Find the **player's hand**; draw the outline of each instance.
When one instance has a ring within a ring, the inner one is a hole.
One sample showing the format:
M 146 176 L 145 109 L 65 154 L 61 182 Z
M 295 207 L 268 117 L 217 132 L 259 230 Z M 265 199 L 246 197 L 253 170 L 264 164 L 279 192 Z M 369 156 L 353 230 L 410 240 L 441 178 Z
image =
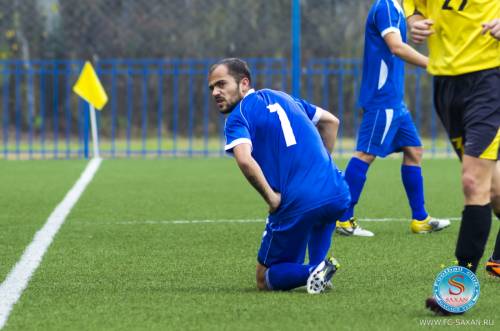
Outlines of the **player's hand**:
M 422 19 L 424 20 L 419 20 L 414 22 L 411 26 L 410 32 L 413 42 L 417 44 L 423 43 L 428 37 L 434 33 L 433 29 L 432 31 L 432 25 L 435 23 L 430 19 Z
M 485 34 L 489 31 L 492 37 L 497 38 L 495 39 L 500 40 L 500 19 L 495 19 L 487 23 L 483 23 L 482 26 L 483 27 L 482 32 L 483 36 Z
M 281 194 L 278 192 L 273 192 L 275 193 L 271 195 L 269 203 L 269 213 L 272 213 L 278 209 L 281 203 Z

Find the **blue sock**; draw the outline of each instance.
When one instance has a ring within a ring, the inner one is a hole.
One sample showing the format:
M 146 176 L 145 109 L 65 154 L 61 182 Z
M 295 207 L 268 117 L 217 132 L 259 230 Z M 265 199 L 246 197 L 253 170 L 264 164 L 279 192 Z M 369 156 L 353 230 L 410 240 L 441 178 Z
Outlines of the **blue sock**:
M 408 199 L 412 212 L 412 218 L 418 220 L 423 220 L 427 218 L 428 214 L 425 208 L 424 194 L 423 183 L 423 178 L 420 166 L 414 166 L 402 165 L 401 170 L 401 174 L 403 183 Z
M 357 204 L 366 180 L 366 174 L 368 170 L 370 164 L 363 161 L 355 157 L 352 157 L 349 162 L 346 168 L 345 173 L 345 179 L 349 186 L 351 197 L 351 202 L 349 208 L 339 220 L 344 221 L 351 219 L 354 214 L 354 208 L 356 204 Z
M 308 245 L 309 263 L 311 265 L 317 265 L 323 261 L 326 257 L 330 248 L 332 239 L 333 232 L 335 229 L 336 222 L 324 224 L 313 227 Z
M 294 288 L 306 285 L 310 272 L 310 270 L 313 270 L 312 266 L 293 263 L 279 263 L 271 266 L 266 272 L 266 282 L 269 289 L 276 290 L 284 290 L 282 291 L 290 290 Z

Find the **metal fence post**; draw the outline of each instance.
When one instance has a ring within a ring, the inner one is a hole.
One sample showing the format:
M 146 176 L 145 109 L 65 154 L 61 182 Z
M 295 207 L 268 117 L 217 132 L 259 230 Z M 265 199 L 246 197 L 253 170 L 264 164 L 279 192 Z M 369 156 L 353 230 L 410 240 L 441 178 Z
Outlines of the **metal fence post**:
M 292 55 L 291 53 L 292 61 L 292 94 L 296 97 L 300 97 L 301 79 L 301 19 L 300 4 L 300 0 L 292 0 L 292 37 L 291 35 L 292 43 Z

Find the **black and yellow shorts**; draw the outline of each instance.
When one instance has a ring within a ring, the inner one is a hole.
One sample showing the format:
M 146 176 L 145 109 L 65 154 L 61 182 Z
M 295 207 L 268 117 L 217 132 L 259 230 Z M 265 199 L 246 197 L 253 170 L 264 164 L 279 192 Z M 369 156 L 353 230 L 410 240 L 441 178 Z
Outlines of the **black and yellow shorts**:
M 456 152 L 461 159 L 463 154 L 484 159 L 499 160 L 500 134 L 500 67 L 456 76 L 434 76 L 434 101 L 437 113 L 446 130 Z

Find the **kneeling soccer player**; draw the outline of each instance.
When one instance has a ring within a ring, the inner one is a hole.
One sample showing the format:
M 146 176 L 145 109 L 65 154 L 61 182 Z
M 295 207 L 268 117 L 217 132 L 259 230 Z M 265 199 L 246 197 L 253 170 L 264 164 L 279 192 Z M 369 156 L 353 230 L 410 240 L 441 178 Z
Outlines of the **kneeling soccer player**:
M 256 91 L 251 88 L 251 76 L 247 63 L 235 57 L 219 61 L 211 67 L 208 79 L 209 87 L 220 112 L 227 115 L 225 130 L 227 152 L 233 154 L 239 167 L 249 182 L 260 194 L 269 206 L 269 215 L 259 251 L 256 271 L 257 287 L 262 290 L 287 290 L 306 285 L 309 293 L 314 294 L 324 292 L 338 267 L 335 258 L 327 258 L 336 221 L 345 211 L 351 201 L 348 187 L 330 156 L 334 146 L 339 123 L 338 119 L 328 112 L 305 101 L 291 96 L 283 92 L 266 89 Z M 309 264 L 304 264 L 306 246 L 309 253 Z

